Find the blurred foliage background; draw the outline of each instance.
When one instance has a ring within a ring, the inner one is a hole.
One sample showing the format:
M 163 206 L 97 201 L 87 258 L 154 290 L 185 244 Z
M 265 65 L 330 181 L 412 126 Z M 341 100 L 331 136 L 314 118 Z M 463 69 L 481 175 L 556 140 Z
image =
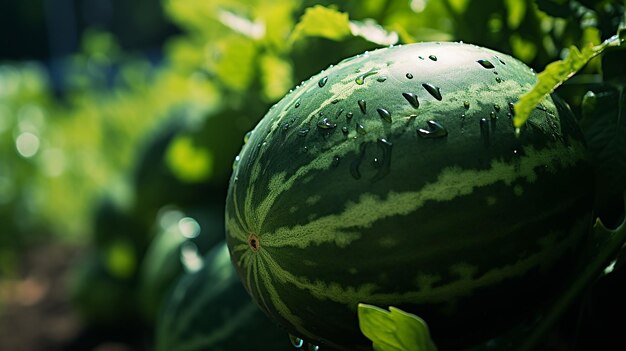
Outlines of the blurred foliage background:
M 625 5 L 621 1 L 515 0 L 409 0 L 319 1 L 292 0 L 25 0 L 0 2 L 0 316 L 14 301 L 16 284 L 29 276 L 23 260 L 34 252 L 46 256 L 35 248 L 59 245 L 72 248 L 62 286 L 72 303 L 71 310 L 79 316 L 79 327 L 134 334 L 136 348 L 146 347 L 163 296 L 178 275 L 199 270 L 204 254 L 223 238 L 223 205 L 232 165 L 246 134 L 275 102 L 306 78 L 344 58 L 383 46 L 420 41 L 463 41 L 491 48 L 513 55 L 539 71 L 548 63 L 565 55 L 569 45 L 597 44 L 613 34 Z M 599 65 L 596 59 L 585 68 L 578 80 L 562 89 L 575 111 L 579 111 L 581 91 L 598 83 Z M 8 339 L 11 331 L 0 334 Z

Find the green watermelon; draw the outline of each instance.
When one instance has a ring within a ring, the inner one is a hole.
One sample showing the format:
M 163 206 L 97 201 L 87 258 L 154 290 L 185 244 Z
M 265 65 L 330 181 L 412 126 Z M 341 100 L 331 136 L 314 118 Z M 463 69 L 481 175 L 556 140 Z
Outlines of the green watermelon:
M 206 256 L 201 270 L 184 275 L 176 284 L 161 309 L 156 331 L 156 351 L 234 351 L 239 350 L 262 351 L 269 350 L 282 351 L 291 351 L 292 347 L 285 331 L 266 317 L 245 291 L 230 260 L 226 244 L 222 242 L 214 247 Z
M 262 309 L 292 334 L 327 349 L 366 350 L 372 346 L 359 331 L 356 308 L 359 302 L 385 307 L 394 306 L 423 318 L 429 324 L 434 340 L 441 349 L 458 349 L 472 346 L 536 317 L 567 286 L 567 274 L 589 238 L 592 222 L 591 172 L 583 139 L 569 108 L 552 95 L 541 102 L 517 137 L 512 122 L 513 104 L 536 83 L 536 74 L 522 62 L 499 52 L 463 43 L 422 43 L 381 49 L 349 58 L 309 79 L 273 106 L 251 133 L 235 162 L 226 204 L 227 241 L 232 260 L 245 287 Z

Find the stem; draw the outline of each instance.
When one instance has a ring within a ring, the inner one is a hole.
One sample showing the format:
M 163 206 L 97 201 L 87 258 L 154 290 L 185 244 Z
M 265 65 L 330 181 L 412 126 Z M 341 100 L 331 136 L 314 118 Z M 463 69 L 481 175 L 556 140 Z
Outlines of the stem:
M 550 311 L 520 348 L 517 351 L 529 351 L 537 349 L 543 338 L 582 291 L 590 285 L 592 281 L 598 278 L 603 270 L 612 259 L 615 258 L 626 241 L 626 220 L 616 229 L 612 231 L 605 228 L 599 219 L 594 226 L 594 235 L 599 241 L 591 250 L 587 255 L 592 256 L 596 250 L 595 256 L 590 262 L 574 280 L 571 286 L 552 307 Z M 626 205 L 626 193 L 624 193 L 624 200 Z

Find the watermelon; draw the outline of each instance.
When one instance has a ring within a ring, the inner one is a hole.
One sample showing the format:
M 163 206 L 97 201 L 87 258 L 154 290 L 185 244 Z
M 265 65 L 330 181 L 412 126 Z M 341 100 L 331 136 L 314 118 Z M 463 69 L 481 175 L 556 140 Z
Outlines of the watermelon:
M 460 43 L 423 43 L 377 49 L 345 60 L 302 83 L 270 109 L 248 137 L 235 163 L 226 203 L 227 241 L 233 263 L 247 291 L 267 314 L 294 335 L 327 349 L 368 350 L 372 345 L 359 331 L 356 307 L 360 302 L 384 307 L 394 306 L 421 317 L 429 324 L 434 341 L 442 350 L 468 348 L 537 317 L 566 287 L 575 260 L 590 239 L 592 212 L 591 170 L 582 136 L 570 109 L 555 96 L 547 96 L 532 113 L 526 125 L 517 134 L 512 124 L 513 104 L 536 83 L 536 75 L 528 66 L 508 55 L 477 46 Z
M 285 331 L 269 320 L 250 298 L 241 284 L 234 268 L 231 263 L 225 241 L 217 245 L 205 256 L 203 269 L 183 275 L 175 285 L 168 298 L 162 307 L 156 330 L 156 351 L 200 351 L 204 350 L 221 351 L 241 350 L 262 351 L 266 350 L 291 351 L 292 347 Z

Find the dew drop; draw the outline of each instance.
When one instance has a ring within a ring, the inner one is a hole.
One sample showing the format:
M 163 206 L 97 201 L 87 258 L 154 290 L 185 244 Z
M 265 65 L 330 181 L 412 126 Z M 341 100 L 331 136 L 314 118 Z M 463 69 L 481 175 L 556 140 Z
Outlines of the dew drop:
M 350 167 L 350 172 L 351 176 L 355 179 L 359 179 L 361 178 L 361 174 L 359 168 L 365 155 L 367 147 L 367 143 L 362 143 L 359 148 L 359 154 L 355 160 L 351 162 Z
M 348 128 L 344 126 L 344 127 L 341 128 L 343 134 L 346 135 L 350 132 L 349 131 Z
M 241 156 L 237 155 L 234 160 L 233 163 L 232 168 L 234 172 L 236 170 L 238 165 L 240 161 L 240 157 Z
M 510 111 L 510 113 L 514 115 L 515 113 L 514 107 L 514 103 L 510 102 L 508 102 L 508 107 Z
M 481 59 L 477 61 L 481 66 L 487 69 L 491 69 L 495 68 L 493 64 L 489 61 L 485 59 Z
M 501 64 L 506 65 L 506 64 L 500 57 L 496 56 L 495 56 L 499 61 Z
M 344 109 L 340 109 L 336 114 L 336 118 L 340 117 L 341 115 L 344 111 Z
M 444 137 L 448 135 L 447 129 L 437 122 L 433 120 L 427 121 L 428 129 L 421 128 L 417 130 L 418 135 L 423 138 L 439 138 Z
M 308 128 L 304 128 L 306 129 L 302 129 L 298 131 L 298 135 L 301 136 L 306 136 L 308 133 L 310 129 Z
M 377 111 L 380 117 L 385 121 L 389 123 L 393 122 L 392 121 L 390 112 L 387 110 L 382 108 L 378 108 Z
M 361 99 L 362 100 L 358 100 L 358 105 L 362 113 L 365 114 L 366 112 L 366 101 Z
M 503 80 L 499 77 L 497 77 L 495 78 L 496 82 L 501 83 L 502 81 Z
M 379 82 L 384 82 L 388 79 L 387 78 L 386 76 L 381 76 L 376 79 Z
M 298 108 L 301 104 L 301 99 L 297 99 L 294 105 L 294 108 Z
M 352 112 L 348 112 L 347 114 L 346 112 L 346 117 L 349 121 L 353 116 L 353 113 Z
M 245 145 L 249 140 L 252 135 L 253 131 L 248 131 L 244 136 L 243 142 L 244 142 Z
M 483 142 L 486 147 L 488 147 L 490 143 L 489 138 L 489 127 L 488 122 L 486 118 L 481 118 L 480 121 L 480 133 L 483 139 Z
M 429 59 L 431 59 L 433 61 L 437 61 L 437 57 L 434 55 L 429 55 Z
M 302 348 L 304 345 L 304 340 L 300 338 L 293 335 L 289 334 L 289 338 L 291 343 L 293 347 L 298 348 Z
M 429 83 L 423 83 L 422 85 L 427 92 L 432 96 L 439 101 L 443 100 L 442 99 L 442 96 L 440 90 L 440 88 L 433 85 Z
M 320 88 L 325 86 L 328 80 L 328 76 L 326 76 L 319 80 L 318 84 Z
M 376 157 L 374 157 L 372 161 L 372 166 L 377 169 L 380 169 L 381 167 L 381 161 Z
M 328 120 L 328 118 L 323 118 L 322 120 L 317 123 L 317 127 L 321 129 L 332 129 L 336 127 L 337 125 Z
M 375 182 L 383 178 L 390 173 L 391 160 L 391 156 L 392 148 L 393 144 L 385 138 L 379 138 L 377 141 L 378 148 L 382 154 L 381 158 L 374 158 L 372 164 L 378 171 L 371 179 L 372 182 Z
M 415 108 L 418 108 L 419 106 L 419 102 L 418 98 L 415 94 L 411 93 L 402 93 L 403 97 Z
M 406 78 L 411 79 L 413 78 L 413 75 L 410 73 L 406 73 Z
M 358 76 L 355 80 L 356 84 L 361 85 L 363 85 L 366 78 L 372 75 L 374 75 L 378 73 L 378 71 L 376 71 L 373 69 L 371 70 Z
M 490 118 L 491 120 L 495 120 L 496 119 L 496 115 L 495 112 L 491 111 L 490 114 Z
M 357 123 L 356 125 L 356 129 L 357 133 L 363 135 L 367 133 L 366 129 L 365 128 L 362 124 Z
M 340 100 L 339 99 L 335 99 L 331 101 L 331 104 L 337 104 Z
M 471 108 L 470 107 L 470 102 L 466 100 L 463 104 L 464 104 L 464 108 L 467 109 Z

